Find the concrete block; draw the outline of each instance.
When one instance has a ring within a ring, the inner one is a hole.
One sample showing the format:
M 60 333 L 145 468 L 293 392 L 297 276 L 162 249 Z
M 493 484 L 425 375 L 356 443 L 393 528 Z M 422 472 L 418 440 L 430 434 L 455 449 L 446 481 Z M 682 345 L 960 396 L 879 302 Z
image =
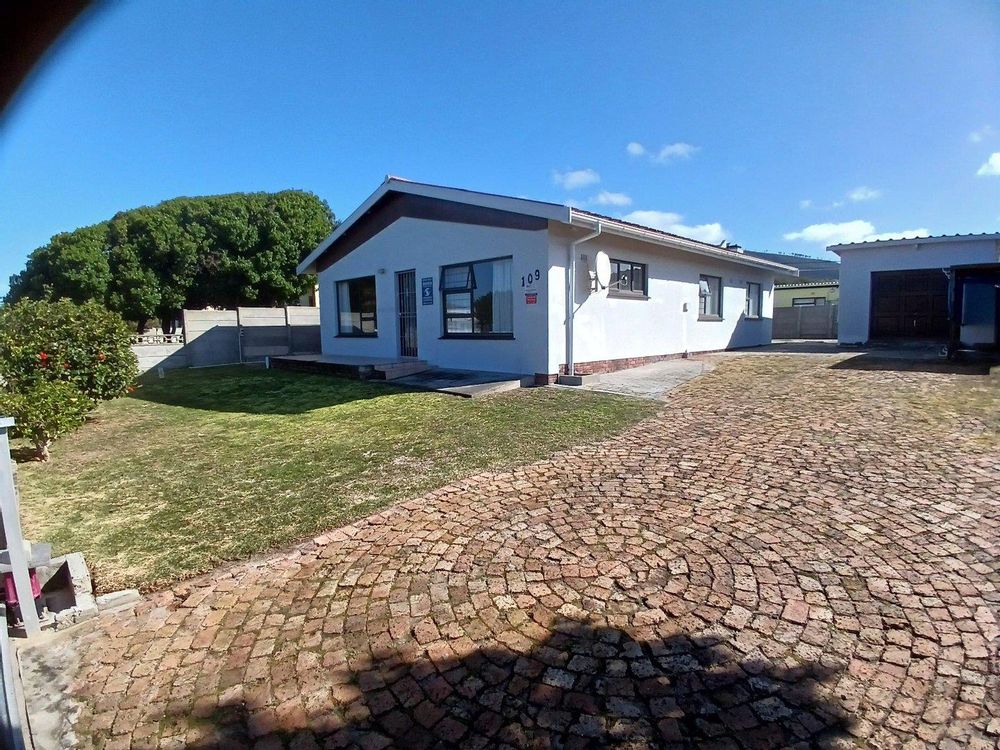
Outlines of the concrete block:
M 592 374 L 588 375 L 560 375 L 557 381 L 560 385 L 579 386 L 587 384 L 592 384 L 600 382 L 601 377 L 600 374 Z
M 97 608 L 101 611 L 105 611 L 134 604 L 141 600 L 141 596 L 137 589 L 126 589 L 98 596 L 96 599 Z

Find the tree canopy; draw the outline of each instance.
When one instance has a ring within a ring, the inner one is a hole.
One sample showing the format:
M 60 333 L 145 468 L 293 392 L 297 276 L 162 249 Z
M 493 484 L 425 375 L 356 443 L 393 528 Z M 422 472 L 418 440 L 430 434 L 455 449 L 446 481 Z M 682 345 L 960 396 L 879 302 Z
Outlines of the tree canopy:
M 291 303 L 312 288 L 315 278 L 296 276 L 295 266 L 335 227 L 335 219 L 326 202 L 309 192 L 290 190 L 276 193 L 244 193 L 172 199 L 153 206 L 124 211 L 103 223 L 59 234 L 30 254 L 25 270 L 11 278 L 7 304 L 23 299 L 98 301 L 142 327 L 148 320 L 158 318 L 168 325 L 184 307 L 256 305 L 267 306 Z

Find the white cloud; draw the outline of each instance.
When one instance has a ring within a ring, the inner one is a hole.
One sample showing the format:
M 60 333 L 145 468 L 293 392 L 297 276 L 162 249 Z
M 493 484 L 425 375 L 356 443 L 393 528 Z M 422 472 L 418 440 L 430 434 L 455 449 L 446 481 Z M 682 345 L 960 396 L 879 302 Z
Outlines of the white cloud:
M 700 150 L 700 147 L 684 142 L 678 142 L 666 145 L 655 152 L 649 150 L 642 144 L 634 141 L 627 144 L 626 149 L 628 154 L 634 157 L 646 156 L 654 163 L 665 164 L 675 160 L 689 159 Z
M 590 201 L 593 203 L 604 206 L 617 206 L 621 207 L 630 205 L 632 201 L 631 197 L 624 193 L 618 192 L 602 191 Z
M 879 198 L 882 194 L 882 191 L 865 186 L 859 186 L 850 191 L 846 196 L 853 202 L 860 202 L 872 200 Z
M 684 217 L 677 213 L 652 210 L 638 210 L 629 213 L 622 217 L 624 220 L 712 244 L 719 244 L 726 238 L 727 233 L 720 223 L 709 223 L 698 225 L 686 225 L 682 223 Z
M 977 170 L 976 174 L 979 176 L 1000 176 L 1000 152 L 994 152 L 989 157 L 985 163 Z
M 553 172 L 553 182 L 567 190 L 572 190 L 577 189 L 600 182 L 600 176 L 594 169 L 587 169 L 573 170 L 562 172 Z
M 667 163 L 672 160 L 677 159 L 690 159 L 699 149 L 699 147 L 683 142 L 679 142 L 663 146 L 653 160 L 659 163 Z
M 918 237 L 925 237 L 930 235 L 929 229 L 923 228 L 877 233 L 875 227 L 871 222 L 863 220 L 855 220 L 839 223 L 823 223 L 810 225 L 797 232 L 791 232 L 783 234 L 784 240 L 821 243 L 825 245 L 843 244 L 869 241 Z
M 984 126 L 969 133 L 968 140 L 973 143 L 979 143 L 988 138 L 996 133 L 995 129 L 990 125 L 984 125 Z
M 799 201 L 799 207 L 804 210 L 810 208 L 813 203 L 811 199 L 803 199 Z
M 872 235 L 865 238 L 865 241 L 875 241 L 882 240 L 903 239 L 921 237 L 926 237 L 930 236 L 930 231 L 926 228 L 917 228 L 915 229 L 910 229 L 893 232 L 885 232 Z

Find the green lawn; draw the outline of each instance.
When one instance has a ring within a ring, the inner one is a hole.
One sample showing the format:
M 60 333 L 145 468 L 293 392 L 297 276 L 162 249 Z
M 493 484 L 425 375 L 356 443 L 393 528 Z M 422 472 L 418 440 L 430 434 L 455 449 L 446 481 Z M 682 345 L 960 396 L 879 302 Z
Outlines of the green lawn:
M 101 592 L 134 585 L 147 590 L 208 569 L 223 561 L 243 558 L 312 535 L 480 470 L 507 468 L 543 457 L 556 450 L 608 436 L 657 411 L 655 402 L 552 388 L 520 390 L 474 400 L 324 376 L 234 367 L 170 372 L 165 380 L 148 379 L 132 396 L 103 404 L 85 428 L 54 445 L 50 463 L 21 463 L 18 473 L 25 532 L 31 539 L 51 541 L 58 552 L 83 551 Z

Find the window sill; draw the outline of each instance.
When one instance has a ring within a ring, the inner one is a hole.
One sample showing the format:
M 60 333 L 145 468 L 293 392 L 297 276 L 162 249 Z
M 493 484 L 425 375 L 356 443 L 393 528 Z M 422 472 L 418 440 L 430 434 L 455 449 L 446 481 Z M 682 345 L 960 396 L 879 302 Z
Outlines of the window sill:
M 723 317 L 716 315 L 699 315 L 698 320 L 701 321 L 718 322 L 723 321 Z
M 610 298 L 621 299 L 644 300 L 649 300 L 649 296 L 645 294 L 633 293 L 617 292 L 609 290 L 607 296 Z
M 441 340 L 514 340 L 513 334 L 445 334 L 440 337 Z
M 368 333 L 338 333 L 335 338 L 377 338 L 379 334 L 375 333 L 366 334 Z
M 760 320 L 764 319 L 761 316 L 757 315 L 744 315 L 745 320 Z

